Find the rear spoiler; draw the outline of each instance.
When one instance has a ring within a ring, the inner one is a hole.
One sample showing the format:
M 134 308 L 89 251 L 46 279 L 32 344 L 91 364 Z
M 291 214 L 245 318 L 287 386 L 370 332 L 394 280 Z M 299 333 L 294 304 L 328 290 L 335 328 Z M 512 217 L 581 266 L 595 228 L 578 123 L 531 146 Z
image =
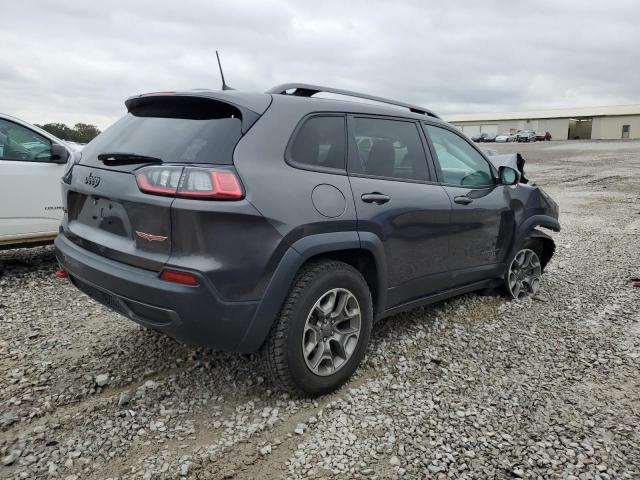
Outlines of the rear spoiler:
M 142 112 L 142 115 L 154 116 L 154 112 L 159 115 L 176 115 L 176 111 L 182 110 L 188 116 L 183 118 L 205 119 L 210 118 L 222 118 L 235 116 L 241 118 L 243 135 L 255 123 L 271 104 L 272 100 L 271 95 L 244 93 L 233 91 L 216 92 L 205 90 L 200 91 L 196 90 L 188 92 L 161 92 L 149 93 L 130 97 L 124 102 L 129 113 Z M 219 116 L 214 112 L 216 104 L 219 110 Z

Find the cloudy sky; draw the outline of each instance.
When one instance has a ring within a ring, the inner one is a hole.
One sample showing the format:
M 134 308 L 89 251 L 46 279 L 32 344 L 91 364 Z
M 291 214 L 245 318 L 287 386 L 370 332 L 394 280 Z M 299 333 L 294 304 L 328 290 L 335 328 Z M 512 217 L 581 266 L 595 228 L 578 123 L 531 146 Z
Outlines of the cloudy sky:
M 0 16 L 0 110 L 32 122 L 94 123 L 103 129 L 124 113 L 124 98 L 142 92 L 221 86 L 214 51 L 220 49 L 227 82 L 238 89 L 262 91 L 278 83 L 297 81 L 353 89 L 427 106 L 440 114 L 640 103 L 640 3 L 636 0 L 589 2 L 582 0 L 383 1 L 231 0 L 131 0 L 127 1 L 51 0 L 3 1 Z

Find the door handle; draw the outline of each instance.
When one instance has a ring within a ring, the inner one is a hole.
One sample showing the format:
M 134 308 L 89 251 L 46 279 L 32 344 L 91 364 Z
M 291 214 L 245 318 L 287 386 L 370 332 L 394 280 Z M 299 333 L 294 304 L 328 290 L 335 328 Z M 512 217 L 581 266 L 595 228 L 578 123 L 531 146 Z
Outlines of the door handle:
M 473 200 L 466 196 L 457 196 L 455 197 L 454 198 L 454 202 L 458 204 L 465 205 L 466 205 L 470 204 Z
M 389 202 L 391 198 L 384 194 L 377 192 L 368 193 L 362 194 L 361 199 L 363 202 L 370 203 L 374 203 L 378 205 L 383 204 Z

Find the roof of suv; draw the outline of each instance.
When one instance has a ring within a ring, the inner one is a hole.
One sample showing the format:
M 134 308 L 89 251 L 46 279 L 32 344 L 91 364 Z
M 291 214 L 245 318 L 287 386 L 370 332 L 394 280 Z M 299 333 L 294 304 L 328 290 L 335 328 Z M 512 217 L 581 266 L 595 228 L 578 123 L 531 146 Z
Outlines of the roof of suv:
M 128 107 L 138 99 L 151 96 L 175 95 L 186 96 L 198 96 L 220 100 L 252 111 L 259 114 L 264 113 L 272 101 L 277 101 L 306 102 L 311 106 L 310 111 L 335 111 L 405 117 L 421 120 L 426 118 L 442 122 L 439 116 L 425 108 L 380 97 L 355 92 L 305 84 L 285 84 L 271 88 L 266 93 L 245 92 L 234 90 L 220 90 L 198 89 L 185 91 L 148 93 L 131 97 L 125 102 Z M 346 97 L 337 99 L 312 96 L 320 92 L 340 95 Z M 366 101 L 349 100 L 348 97 L 362 99 Z
M 411 112 L 438 118 L 440 118 L 430 110 L 419 106 L 382 97 L 351 91 L 333 88 L 307 84 L 302 84 L 290 83 L 276 86 L 268 90 L 266 93 L 287 94 L 309 98 L 318 93 L 327 93 L 340 95 L 348 97 L 365 99 L 366 100 L 408 109 Z

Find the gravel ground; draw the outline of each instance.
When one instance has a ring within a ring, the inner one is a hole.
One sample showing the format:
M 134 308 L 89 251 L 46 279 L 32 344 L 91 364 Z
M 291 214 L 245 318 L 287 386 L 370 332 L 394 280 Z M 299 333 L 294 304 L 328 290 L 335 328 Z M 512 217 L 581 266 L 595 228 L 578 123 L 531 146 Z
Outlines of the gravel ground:
M 92 302 L 68 284 L 54 278 L 55 262 L 52 247 L 0 252 L 0 478 L 58 478 L 65 479 L 264 478 L 640 478 L 640 289 L 632 287 L 632 278 L 640 276 L 640 206 L 640 142 L 575 142 L 540 143 L 516 146 L 528 160 L 527 176 L 538 182 L 560 203 L 563 232 L 554 235 L 558 246 L 537 299 L 514 303 L 500 297 L 469 295 L 394 317 L 375 325 L 368 356 L 354 378 L 337 393 L 315 400 L 290 398 L 268 382 L 257 359 L 188 347 L 146 330 Z M 513 145 L 496 145 L 500 151 L 513 151 Z

